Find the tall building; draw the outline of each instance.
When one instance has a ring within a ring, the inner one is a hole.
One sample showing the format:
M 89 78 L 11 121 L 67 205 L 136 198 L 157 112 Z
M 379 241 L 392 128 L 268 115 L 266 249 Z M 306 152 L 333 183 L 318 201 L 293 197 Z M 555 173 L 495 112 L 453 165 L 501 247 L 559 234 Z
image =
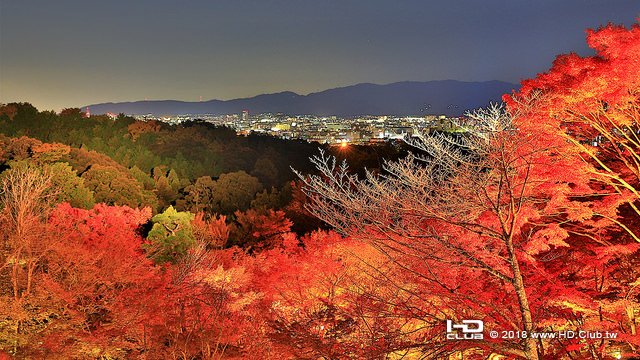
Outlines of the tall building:
M 247 122 L 249 119 L 249 111 L 247 110 L 243 110 L 242 113 L 241 118 L 242 122 Z

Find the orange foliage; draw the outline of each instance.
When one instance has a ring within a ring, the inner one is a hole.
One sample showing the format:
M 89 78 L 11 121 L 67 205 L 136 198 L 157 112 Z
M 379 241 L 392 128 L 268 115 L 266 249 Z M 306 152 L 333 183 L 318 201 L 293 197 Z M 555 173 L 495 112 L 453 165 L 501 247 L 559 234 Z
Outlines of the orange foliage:
M 148 121 L 136 121 L 128 126 L 128 132 L 134 142 L 136 140 L 143 134 L 148 133 L 158 132 L 162 129 L 162 125 L 159 121 L 153 120 Z
M 587 42 L 596 52 L 596 56 L 582 57 L 575 54 L 559 56 L 549 71 L 523 83 L 520 91 L 504 98 L 511 112 L 518 115 L 517 125 L 539 141 L 541 145 L 553 145 L 562 153 L 575 153 L 583 159 L 583 163 L 550 173 L 549 178 L 555 181 L 570 180 L 564 175 L 581 179 L 579 185 L 591 187 L 591 197 L 569 199 L 564 206 L 570 209 L 567 223 L 546 230 L 539 234 L 548 237 L 563 231 L 572 235 L 564 241 L 569 251 L 552 251 L 543 248 L 542 263 L 549 277 L 567 287 L 552 304 L 556 307 L 564 310 L 564 316 L 575 319 L 587 330 L 609 330 L 618 332 L 617 342 L 625 348 L 639 350 L 640 338 L 637 332 L 637 315 L 640 311 L 640 294 L 637 290 L 638 268 L 638 252 L 640 248 L 640 211 L 638 207 L 640 183 L 640 140 L 638 136 L 640 125 L 640 25 L 636 24 L 629 29 L 612 25 L 588 31 Z M 563 351 L 595 351 L 593 345 L 568 347 Z
M 192 223 L 194 234 L 197 240 L 204 242 L 208 248 L 217 249 L 221 249 L 226 245 L 229 238 L 230 228 L 226 223 L 226 216 L 222 215 L 209 218 L 211 219 L 205 220 L 205 214 L 202 212 L 196 214 Z

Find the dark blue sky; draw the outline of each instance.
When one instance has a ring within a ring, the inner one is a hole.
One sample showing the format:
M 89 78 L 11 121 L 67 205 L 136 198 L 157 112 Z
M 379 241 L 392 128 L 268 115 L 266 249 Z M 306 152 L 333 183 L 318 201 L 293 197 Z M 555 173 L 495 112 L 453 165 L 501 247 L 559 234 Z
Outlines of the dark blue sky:
M 378 0 L 200 0 L 56 1 L 0 0 L 0 102 L 29 101 L 41 109 L 56 109 L 96 102 L 150 99 L 175 99 L 197 101 L 200 97 L 226 99 L 287 90 L 304 93 L 363 82 L 386 83 L 407 80 L 429 80 L 452 79 L 468 81 L 497 80 L 516 82 L 547 69 L 557 54 L 572 51 L 588 55 L 583 30 L 611 22 L 630 26 L 640 15 L 640 0 L 444 0 L 440 1 Z

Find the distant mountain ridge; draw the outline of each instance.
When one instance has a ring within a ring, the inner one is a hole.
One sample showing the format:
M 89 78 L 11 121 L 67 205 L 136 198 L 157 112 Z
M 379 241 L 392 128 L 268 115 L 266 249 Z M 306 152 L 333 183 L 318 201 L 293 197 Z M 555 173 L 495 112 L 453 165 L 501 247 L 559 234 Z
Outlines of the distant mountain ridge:
M 519 86 L 514 84 L 500 81 L 468 82 L 451 80 L 422 82 L 410 81 L 392 83 L 383 85 L 366 83 L 331 89 L 305 95 L 301 95 L 288 91 L 230 100 L 213 100 L 198 102 L 191 102 L 172 100 L 159 100 L 94 104 L 88 105 L 92 114 L 113 113 L 169 115 L 182 114 L 212 114 L 217 115 L 237 113 L 247 109 L 252 113 L 283 113 L 292 115 L 305 114 L 345 116 L 366 115 L 414 115 L 443 114 L 451 116 L 462 115 L 465 111 L 485 106 L 492 101 L 500 101 L 503 94 L 508 93 Z

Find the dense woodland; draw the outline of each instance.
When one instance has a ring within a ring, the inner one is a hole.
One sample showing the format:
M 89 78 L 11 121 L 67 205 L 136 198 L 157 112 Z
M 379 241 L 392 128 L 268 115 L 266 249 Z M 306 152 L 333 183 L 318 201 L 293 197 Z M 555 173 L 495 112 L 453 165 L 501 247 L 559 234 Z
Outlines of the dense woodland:
M 3 151 L 0 158 L 0 170 L 28 164 L 50 170 L 61 185 L 58 202 L 68 202 L 75 207 L 91 209 L 95 203 L 126 206 L 137 208 L 149 207 L 155 215 L 171 206 L 180 211 L 202 212 L 207 216 L 224 215 L 235 221 L 237 211 L 244 212 L 250 209 L 288 210 L 297 191 L 292 167 L 307 172 L 315 171 L 308 159 L 321 148 L 326 148 L 337 156 L 355 164 L 361 173 L 366 168 L 377 171 L 381 168 L 382 158 L 398 158 L 404 151 L 402 145 L 351 146 L 347 150 L 299 141 L 287 141 L 269 136 L 253 135 L 245 137 L 237 136 L 232 129 L 196 122 L 173 126 L 155 121 L 142 122 L 123 115 L 114 120 L 106 116 L 87 116 L 78 109 L 65 109 L 59 114 L 48 111 L 40 112 L 28 103 L 12 103 L 0 108 L 0 142 Z M 288 218 L 298 218 L 296 229 L 299 234 L 318 228 L 318 222 L 289 208 Z
M 505 104 L 468 114 L 466 135 L 427 134 L 409 145 L 332 148 L 260 136 L 238 137 L 232 130 L 195 122 L 177 126 L 125 117 L 84 116 L 79 109 L 40 112 L 27 103 L 2 105 L 0 118 L 0 357 L 68 359 L 464 359 L 615 359 L 640 353 L 640 192 L 640 29 L 609 26 L 588 33 L 587 41 L 596 56 L 560 55 L 548 72 L 523 82 L 520 91 L 504 96 Z M 478 319 L 484 321 L 485 339 L 450 340 L 445 337 L 445 320 Z M 565 331 L 613 331 L 617 338 L 532 339 L 529 333 Z M 487 337 L 490 330 L 519 332 L 519 336 L 507 340 Z

